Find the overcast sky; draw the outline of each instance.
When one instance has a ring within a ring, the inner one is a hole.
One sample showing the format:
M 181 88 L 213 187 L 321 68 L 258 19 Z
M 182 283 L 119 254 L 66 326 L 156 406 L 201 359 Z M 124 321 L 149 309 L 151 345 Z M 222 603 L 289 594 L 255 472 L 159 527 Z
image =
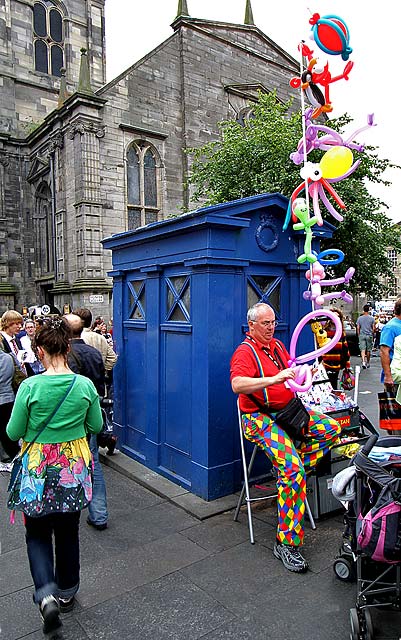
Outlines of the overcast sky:
M 350 33 L 350 45 L 354 51 L 349 58 L 355 63 L 348 82 L 342 80 L 331 85 L 330 94 L 334 109 L 333 115 L 339 115 L 347 111 L 354 119 L 352 130 L 366 124 L 367 113 L 374 113 L 377 127 L 360 135 L 357 141 L 378 146 L 380 157 L 389 158 L 393 163 L 401 165 L 400 134 L 396 123 L 400 106 L 399 94 L 400 26 L 400 8 L 395 0 L 389 0 L 379 3 L 375 0 L 322 0 L 317 4 L 304 0 L 288 0 L 285 4 L 271 0 L 252 0 L 253 15 L 256 26 L 298 60 L 297 44 L 303 39 L 309 42 L 312 49 L 321 57 L 326 57 L 309 38 L 310 32 L 309 17 L 315 12 L 321 15 L 336 14 L 346 22 Z M 177 14 L 178 0 L 106 0 L 106 34 L 107 78 L 110 80 L 133 64 L 172 34 L 171 24 Z M 246 0 L 187 0 L 189 14 L 193 17 L 243 24 Z M 389 216 L 395 221 L 401 220 L 401 171 L 391 171 L 387 176 L 393 183 L 392 187 L 375 192 L 390 206 Z M 332 75 L 336 75 L 344 66 L 340 56 L 327 56 Z

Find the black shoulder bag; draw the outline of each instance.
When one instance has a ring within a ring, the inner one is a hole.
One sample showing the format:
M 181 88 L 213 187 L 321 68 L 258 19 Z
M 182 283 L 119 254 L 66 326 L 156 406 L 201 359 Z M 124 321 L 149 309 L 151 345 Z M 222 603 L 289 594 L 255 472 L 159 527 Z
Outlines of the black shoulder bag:
M 298 396 L 294 396 L 287 404 L 284 408 L 276 412 L 269 410 L 268 405 L 261 403 L 252 393 L 247 395 L 258 407 L 262 413 L 268 415 L 281 427 L 285 430 L 287 434 L 294 442 L 303 440 L 305 430 L 308 425 L 310 420 L 310 416 L 307 410 Z M 247 342 L 242 343 L 247 344 L 252 350 L 259 368 L 260 376 L 265 377 L 262 365 L 259 357 L 253 346 Z M 279 357 L 281 368 L 285 368 L 284 364 Z

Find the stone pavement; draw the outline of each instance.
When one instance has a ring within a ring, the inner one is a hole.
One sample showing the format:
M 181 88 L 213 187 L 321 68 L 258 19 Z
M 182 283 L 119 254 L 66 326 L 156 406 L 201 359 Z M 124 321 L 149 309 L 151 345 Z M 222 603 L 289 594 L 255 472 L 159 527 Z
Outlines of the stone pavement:
M 81 523 L 81 583 L 76 610 L 64 616 L 64 636 L 66 640 L 108 640 L 120 638 L 136 640 L 268 640 L 342 640 L 349 637 L 349 609 L 355 604 L 356 584 L 341 583 L 334 575 L 332 564 L 341 541 L 342 512 L 318 521 L 316 532 L 306 525 L 305 554 L 310 563 L 311 570 L 305 575 L 290 574 L 272 554 L 276 523 L 275 507 L 266 503 L 254 509 L 255 545 L 249 543 L 246 513 L 242 512 L 238 524 L 232 521 L 236 496 L 230 496 L 214 503 L 206 503 L 119 453 L 107 460 L 104 468 L 108 492 L 110 516 L 109 528 L 101 533 L 87 526 L 83 516 Z M 0 472 L 0 629 L 0 640 L 43 639 L 38 612 L 32 601 L 32 583 L 25 549 L 24 532 L 20 516 L 14 526 L 8 525 L 8 513 L 4 505 L 8 474 Z M 376 393 L 379 388 L 379 362 L 375 360 L 370 370 L 361 373 L 360 405 L 373 420 L 377 404 Z M 382 633 L 376 637 L 397 640 L 401 637 L 400 614 L 375 611 L 375 620 Z

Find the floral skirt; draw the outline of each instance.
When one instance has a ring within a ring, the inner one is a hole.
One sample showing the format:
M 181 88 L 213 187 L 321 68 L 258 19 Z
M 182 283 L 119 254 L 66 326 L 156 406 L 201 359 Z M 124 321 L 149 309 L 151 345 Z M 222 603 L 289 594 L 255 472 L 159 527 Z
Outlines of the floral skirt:
M 23 455 L 29 443 L 24 442 L 21 450 L 22 460 L 21 482 L 14 492 L 15 496 L 10 496 L 8 507 L 19 510 L 32 517 L 45 515 L 58 512 L 71 512 L 81 510 L 86 507 L 92 498 L 92 484 L 93 462 L 87 439 L 84 437 L 73 441 L 54 444 L 48 444 L 34 443 L 30 448 L 27 455 Z

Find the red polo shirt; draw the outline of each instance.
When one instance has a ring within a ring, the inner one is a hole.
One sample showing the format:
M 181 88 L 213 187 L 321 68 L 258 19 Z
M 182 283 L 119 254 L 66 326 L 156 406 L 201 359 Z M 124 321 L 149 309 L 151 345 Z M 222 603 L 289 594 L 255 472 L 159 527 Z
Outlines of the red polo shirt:
M 276 375 L 280 371 L 288 367 L 289 355 L 282 342 L 273 337 L 268 346 L 264 346 L 249 335 L 248 333 L 244 342 L 252 344 L 260 360 L 265 378 Z M 261 377 L 259 367 L 252 350 L 247 344 L 241 343 L 232 356 L 230 368 L 230 380 L 236 377 L 246 377 L 257 378 Z M 285 407 L 295 394 L 282 383 L 266 386 L 269 407 L 274 411 Z M 245 413 L 252 413 L 261 410 L 246 394 L 239 394 L 239 398 L 240 410 Z M 266 402 L 262 389 L 252 394 L 262 403 Z

